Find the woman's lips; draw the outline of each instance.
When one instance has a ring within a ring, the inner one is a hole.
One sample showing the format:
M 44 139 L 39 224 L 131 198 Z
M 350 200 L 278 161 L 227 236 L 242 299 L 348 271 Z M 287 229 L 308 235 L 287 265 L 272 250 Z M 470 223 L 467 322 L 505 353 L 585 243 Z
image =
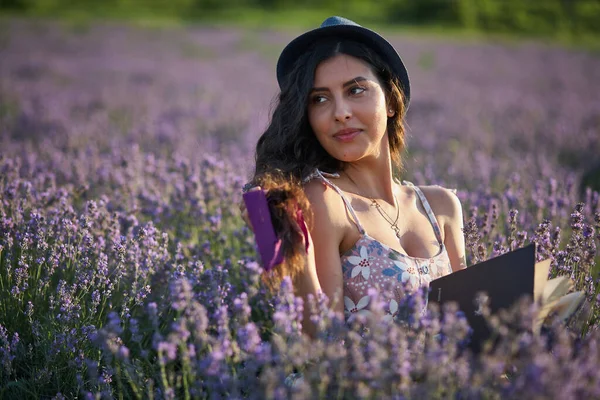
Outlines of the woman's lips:
M 349 130 L 344 130 L 337 133 L 334 136 L 335 139 L 342 142 L 347 142 L 353 140 L 361 131 L 358 129 L 347 129 Z

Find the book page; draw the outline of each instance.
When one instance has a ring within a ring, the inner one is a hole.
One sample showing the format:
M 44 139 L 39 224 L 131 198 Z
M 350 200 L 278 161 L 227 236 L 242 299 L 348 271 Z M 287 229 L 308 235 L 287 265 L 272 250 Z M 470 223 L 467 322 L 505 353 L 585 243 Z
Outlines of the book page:
M 542 305 L 539 310 L 535 322 L 534 320 L 533 332 L 538 333 L 544 321 L 551 313 L 555 313 L 557 317 L 560 321 L 564 321 L 571 317 L 572 314 L 577 311 L 577 310 L 585 298 L 585 295 L 583 291 L 572 292 L 557 299 L 552 300 Z
M 563 295 L 564 296 L 572 288 L 573 284 L 569 277 L 564 276 L 560 276 L 552 279 L 547 280 L 538 299 L 540 306 L 536 320 L 534 322 L 534 332 L 538 332 L 543 322 L 554 309 Z
M 553 308 L 553 312 L 556 312 L 559 319 L 561 320 L 565 320 L 571 316 L 578 308 L 585 298 L 584 291 L 578 291 L 576 292 L 570 293 L 560 298 L 557 302 Z
M 554 307 L 558 302 L 558 299 L 553 301 L 549 302 L 543 304 L 538 311 L 538 313 L 534 321 L 533 332 L 535 333 L 539 333 L 541 327 L 544 321 L 552 311 Z
M 544 286 L 540 300 L 542 304 L 550 303 L 558 299 L 563 296 L 570 291 L 573 287 L 573 283 L 569 277 L 565 276 L 560 276 L 555 278 L 554 278 L 547 281 L 545 286 Z
M 535 264 L 534 275 L 534 299 L 537 303 L 542 297 L 543 291 L 547 281 L 550 269 L 551 259 L 546 259 Z

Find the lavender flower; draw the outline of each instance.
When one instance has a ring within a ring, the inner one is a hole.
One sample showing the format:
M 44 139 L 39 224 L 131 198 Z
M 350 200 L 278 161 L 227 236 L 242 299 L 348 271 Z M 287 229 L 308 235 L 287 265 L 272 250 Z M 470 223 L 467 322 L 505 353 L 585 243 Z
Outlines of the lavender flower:
M 598 154 L 598 86 L 600 61 L 587 53 L 531 44 L 510 47 L 494 44 L 463 46 L 436 40 L 423 44 L 399 35 L 390 38 L 402 53 L 419 94 L 406 117 L 413 133 L 405 177 L 417 184 L 455 187 L 465 211 L 465 239 L 469 265 L 531 242 L 537 243 L 538 259 L 552 258 L 550 275 L 569 274 L 588 299 L 568 325 L 548 324 L 540 336 L 526 332 L 536 307 L 525 303 L 496 316 L 483 313 L 498 336 L 480 355 L 470 354 L 465 346 L 470 329 L 458 309 L 425 310 L 424 293 L 404 294 L 394 305 L 384 291 L 371 293 L 371 317 L 349 321 L 332 311 L 325 295 L 298 300 L 288 280 L 275 295 L 265 289 L 251 231 L 241 221 L 237 206 L 252 166 L 252 151 L 268 119 L 267 108 L 277 88 L 266 53 L 277 52 L 290 39 L 283 34 L 226 29 L 141 30 L 132 26 L 93 24 L 79 36 L 51 21 L 8 20 L 9 37 L 4 37 L 0 70 L 0 382 L 6 397 L 163 398 L 540 398 L 599 398 L 600 299 L 597 263 L 600 240 L 600 194 L 592 188 L 578 188 L 580 175 L 591 167 Z M 301 332 L 305 308 L 319 331 L 311 341 Z M 425 51 L 435 57 L 435 68 L 424 69 L 415 64 Z M 30 382 L 25 393 L 13 382 Z M 190 49 L 211 56 L 190 57 Z M 287 376 L 302 377 L 286 385 Z

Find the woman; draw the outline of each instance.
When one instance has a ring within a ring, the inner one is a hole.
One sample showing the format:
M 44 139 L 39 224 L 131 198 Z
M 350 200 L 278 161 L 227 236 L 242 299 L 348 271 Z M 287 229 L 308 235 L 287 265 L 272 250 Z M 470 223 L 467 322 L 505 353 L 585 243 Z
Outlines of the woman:
M 335 310 L 352 317 L 353 313 L 366 312 L 369 306 L 368 288 L 397 289 L 397 296 L 388 299 L 391 317 L 396 310 L 402 286 L 411 290 L 427 285 L 431 280 L 465 267 L 461 203 L 452 191 L 436 186 L 418 188 L 409 183 L 402 184 L 394 177 L 401 169 L 401 156 L 405 143 L 404 117 L 410 101 L 410 82 L 401 58 L 391 45 L 378 34 L 344 18 L 330 17 L 320 27 L 301 35 L 288 44 L 279 59 L 276 71 L 281 93 L 270 124 L 258 142 L 256 152 L 256 169 L 250 184 L 266 191 L 276 232 L 283 242 L 285 261 L 267 275 L 275 284 L 285 275 L 292 275 L 296 293 L 305 298 L 322 290 L 329 298 Z M 304 222 L 296 218 L 298 208 L 308 219 L 308 246 L 304 247 L 301 226 Z M 305 332 L 314 335 L 314 328 L 305 317 Z

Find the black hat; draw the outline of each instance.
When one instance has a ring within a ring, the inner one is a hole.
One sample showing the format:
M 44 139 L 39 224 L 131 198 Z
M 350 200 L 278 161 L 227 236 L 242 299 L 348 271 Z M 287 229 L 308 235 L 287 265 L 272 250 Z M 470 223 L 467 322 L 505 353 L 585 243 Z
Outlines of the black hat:
M 291 70 L 297 58 L 303 53 L 317 40 L 327 38 L 339 36 L 348 39 L 354 40 L 365 44 L 374 50 L 389 66 L 400 82 L 405 99 L 405 107 L 407 110 L 410 100 L 410 83 L 407 71 L 400 57 L 397 52 L 391 44 L 377 33 L 361 26 L 350 20 L 342 17 L 334 16 L 326 19 L 319 28 L 307 32 L 299 36 L 290 42 L 283 50 L 279 58 L 277 65 L 277 78 L 280 88 L 285 77 Z

